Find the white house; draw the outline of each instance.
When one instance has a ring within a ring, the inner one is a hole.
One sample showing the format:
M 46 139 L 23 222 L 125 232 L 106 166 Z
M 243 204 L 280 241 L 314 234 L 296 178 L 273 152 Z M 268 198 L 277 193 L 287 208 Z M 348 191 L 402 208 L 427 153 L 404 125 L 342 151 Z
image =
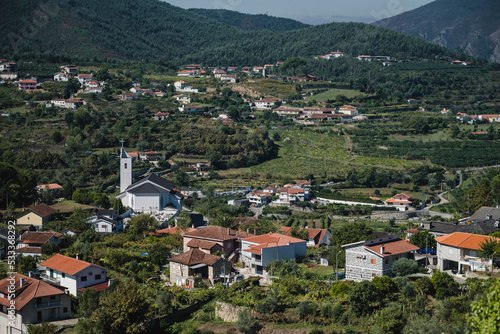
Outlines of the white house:
M 59 285 L 66 288 L 70 294 L 77 296 L 82 288 L 97 287 L 98 291 L 102 286 L 107 286 L 106 268 L 73 258 L 65 256 L 60 254 L 56 254 L 50 258 L 40 263 L 38 267 L 41 273 L 40 277 L 45 281 Z
M 99 233 L 117 233 L 122 230 L 124 226 L 124 218 L 118 214 L 118 212 L 114 210 L 98 210 L 96 214 L 89 218 L 87 222 L 92 225 L 95 231 Z
M 246 197 L 248 198 L 250 203 L 260 206 L 265 205 L 269 202 L 272 195 L 269 193 L 260 192 L 256 191 L 251 191 L 253 192 L 248 193 Z
M 65 293 L 63 289 L 37 279 L 18 274 L 15 274 L 0 281 L 0 332 L 8 334 L 28 333 L 26 325 L 67 319 L 71 317 L 71 298 Z M 13 319 L 10 319 L 9 314 L 11 307 L 13 307 Z
M 357 115 L 358 113 L 358 112 L 357 108 L 351 105 L 345 105 L 339 108 L 339 113 L 349 115 Z
M 483 259 L 480 255 L 481 244 L 489 240 L 490 239 L 498 242 L 500 239 L 487 236 L 468 233 L 456 232 L 445 235 L 435 238 L 437 245 L 438 269 L 443 271 L 444 270 L 454 269 L 466 271 L 471 270 L 485 271 L 491 267 L 491 259 Z
M 79 83 L 83 85 L 91 81 L 92 81 L 93 75 L 91 74 L 80 74 L 79 73 L 78 78 Z
M 306 241 L 277 233 L 269 233 L 267 234 L 243 239 L 241 245 L 241 255 L 240 259 L 244 267 L 249 269 L 252 274 L 263 275 L 268 274 L 268 263 L 274 260 L 295 259 L 298 257 L 306 255 Z
M 260 100 L 254 101 L 255 106 L 257 110 L 269 109 L 275 105 L 275 101 L 271 99 L 264 99 Z
M 58 72 L 54 74 L 53 79 L 55 81 L 68 81 L 69 79 L 69 75 L 65 73 L 61 72 Z

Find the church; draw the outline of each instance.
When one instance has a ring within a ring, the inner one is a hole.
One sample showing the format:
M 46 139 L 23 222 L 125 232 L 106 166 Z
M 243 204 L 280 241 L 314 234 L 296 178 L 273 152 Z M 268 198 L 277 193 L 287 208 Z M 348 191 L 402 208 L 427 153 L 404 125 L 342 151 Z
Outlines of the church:
M 152 174 L 132 184 L 133 179 L 132 164 L 132 158 L 122 146 L 120 156 L 120 193 L 115 198 L 121 199 L 123 206 L 132 208 L 135 213 L 145 213 L 154 214 L 159 212 L 170 206 L 178 210 L 182 210 L 182 204 L 183 196 L 174 189 L 173 183 L 156 174 Z

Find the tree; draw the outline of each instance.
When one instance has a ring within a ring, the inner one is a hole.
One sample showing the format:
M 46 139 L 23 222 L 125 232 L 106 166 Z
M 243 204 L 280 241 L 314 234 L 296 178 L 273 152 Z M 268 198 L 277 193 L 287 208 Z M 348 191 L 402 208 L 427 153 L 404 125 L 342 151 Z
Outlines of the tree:
M 189 176 L 186 172 L 179 170 L 178 170 L 175 175 L 175 181 L 176 185 L 181 186 L 189 186 L 190 181 L 190 177 Z
M 373 232 L 374 231 L 363 222 L 355 222 L 343 225 L 341 228 L 335 229 L 332 232 L 332 236 L 330 242 L 330 246 L 342 245 L 364 240 L 369 239 Z
M 318 307 L 316 303 L 304 300 L 299 303 L 296 308 L 298 314 L 300 319 L 304 319 L 308 316 L 315 316 L 318 310 Z
M 393 307 L 387 307 L 382 310 L 377 318 L 376 317 L 375 325 L 379 328 L 383 330 L 383 333 L 400 333 L 405 325 L 405 320 L 406 316 L 399 308 Z
M 445 272 L 443 272 L 439 271 L 435 271 L 431 279 L 435 292 L 435 297 L 438 299 L 443 299 L 447 297 L 454 296 L 458 294 L 458 289 L 459 285 L 450 275 Z
M 421 249 L 428 247 L 429 248 L 434 248 L 434 250 L 436 246 L 436 242 L 434 236 L 427 230 L 423 231 L 419 231 L 411 236 L 410 239 L 410 243 L 420 248 Z
M 247 309 L 240 309 L 237 314 L 238 318 L 235 324 L 236 329 L 241 332 L 245 334 L 254 334 L 258 332 L 262 327 L 262 325 L 256 320 L 254 318 Z
M 158 225 L 158 223 L 155 218 L 151 216 L 146 214 L 142 214 L 134 217 L 129 221 L 129 225 L 127 229 L 129 231 L 132 233 L 138 234 L 142 234 L 146 232 L 151 232 L 155 230 L 155 229 Z
M 406 276 L 417 272 L 418 270 L 418 264 L 414 261 L 410 259 L 406 258 L 400 258 L 394 262 L 392 268 L 392 272 L 397 276 Z
M 371 312 L 373 305 L 379 301 L 379 296 L 373 285 L 370 281 L 363 281 L 356 284 L 350 291 L 348 295 L 348 300 L 354 314 L 357 315 L 367 314 Z
M 486 239 L 479 244 L 480 256 L 486 259 L 493 259 L 495 255 L 500 255 L 500 245 L 497 239 L 495 239 L 491 237 L 491 238 Z
M 41 248 L 42 255 L 46 255 L 49 256 L 55 253 L 58 253 L 60 249 L 59 245 L 58 245 L 53 242 L 49 242 L 42 245 Z
M 86 289 L 78 298 L 78 313 L 79 317 L 90 318 L 93 312 L 98 308 L 99 304 L 100 293 L 94 289 Z
M 28 324 L 28 333 L 31 334 L 54 334 L 58 332 L 57 327 L 53 324 L 51 324 L 44 322 L 38 325 Z
M 471 304 L 471 315 L 469 318 L 469 324 L 473 334 L 486 333 L 500 333 L 500 281 L 497 280 L 490 288 L 487 294 L 480 299 Z
M 292 69 L 293 71 L 294 76 L 297 68 L 306 64 L 305 60 L 297 57 L 293 57 L 288 59 L 287 59 L 280 68 L 283 71 L 287 71 L 285 70 Z
M 306 240 L 306 242 L 309 238 L 309 233 L 307 229 L 303 228 L 299 228 L 296 226 L 295 226 L 291 228 L 290 234 L 292 237 L 304 240 Z
M 158 314 L 157 315 L 161 317 L 166 315 L 170 313 L 172 309 L 173 295 L 172 293 L 166 290 L 161 290 L 158 294 L 156 298 L 156 306 Z
M 377 276 L 372 279 L 372 284 L 376 291 L 379 295 L 380 300 L 391 300 L 395 293 L 396 294 L 399 290 L 399 288 L 396 282 L 392 279 L 386 276 Z
M 20 263 L 20 267 L 21 271 L 25 273 L 25 272 L 32 271 L 36 270 L 36 262 L 33 256 L 23 256 L 21 259 Z
M 147 301 L 145 296 L 134 281 L 127 281 L 116 285 L 114 289 L 101 297 L 98 309 L 93 314 L 91 318 L 97 328 L 103 332 L 111 334 L 138 333 L 145 333 L 148 317 L 152 315 L 151 306 Z
M 148 253 L 152 263 L 156 265 L 161 268 L 161 266 L 165 264 L 170 254 L 170 250 L 169 249 L 166 245 L 162 244 L 157 244 L 148 251 Z

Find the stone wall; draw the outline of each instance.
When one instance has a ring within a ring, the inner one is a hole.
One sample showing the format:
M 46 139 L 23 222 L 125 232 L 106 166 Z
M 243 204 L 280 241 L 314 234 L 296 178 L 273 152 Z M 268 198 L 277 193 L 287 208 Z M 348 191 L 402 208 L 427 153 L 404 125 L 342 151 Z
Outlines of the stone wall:
M 216 303 L 215 313 L 216 317 L 220 317 L 223 321 L 235 323 L 237 321 L 238 315 L 238 311 L 244 307 L 242 307 L 233 305 L 225 303 L 219 302 Z

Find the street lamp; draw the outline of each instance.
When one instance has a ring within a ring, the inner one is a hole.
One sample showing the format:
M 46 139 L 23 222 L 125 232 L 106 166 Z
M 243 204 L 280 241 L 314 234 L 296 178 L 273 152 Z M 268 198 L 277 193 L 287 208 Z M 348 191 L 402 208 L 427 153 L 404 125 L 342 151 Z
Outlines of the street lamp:
M 343 251 L 339 250 L 336 255 L 336 281 L 338 281 L 338 255 Z

